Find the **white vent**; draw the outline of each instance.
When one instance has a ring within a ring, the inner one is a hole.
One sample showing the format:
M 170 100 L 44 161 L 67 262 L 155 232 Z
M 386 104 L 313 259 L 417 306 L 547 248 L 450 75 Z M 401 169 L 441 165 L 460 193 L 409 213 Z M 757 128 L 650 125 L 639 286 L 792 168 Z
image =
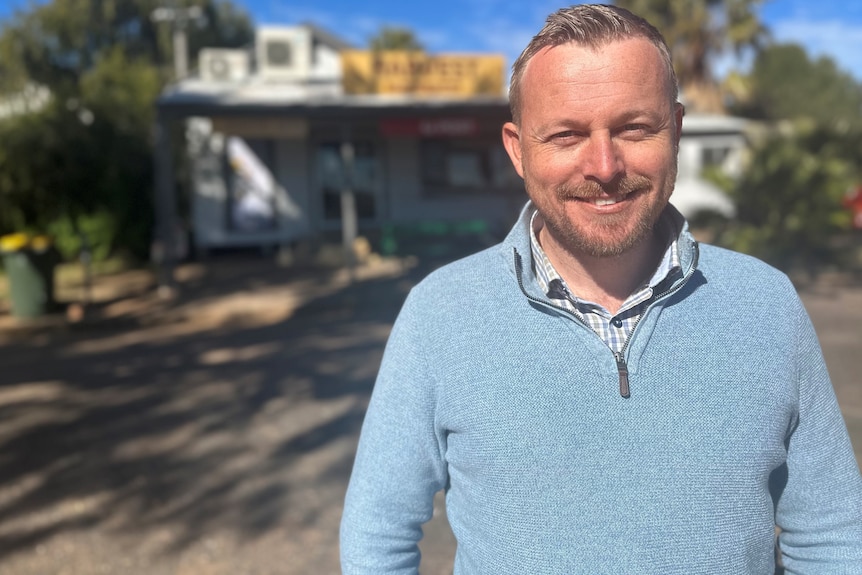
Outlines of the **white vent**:
M 199 70 L 200 76 L 203 80 L 215 82 L 238 82 L 248 77 L 250 70 L 250 57 L 248 52 L 244 50 L 232 49 L 205 48 L 199 52 Z
M 312 40 L 310 30 L 300 27 L 271 27 L 258 27 L 256 38 L 256 54 L 259 74 L 263 79 L 278 81 L 304 81 L 309 79 L 312 65 Z

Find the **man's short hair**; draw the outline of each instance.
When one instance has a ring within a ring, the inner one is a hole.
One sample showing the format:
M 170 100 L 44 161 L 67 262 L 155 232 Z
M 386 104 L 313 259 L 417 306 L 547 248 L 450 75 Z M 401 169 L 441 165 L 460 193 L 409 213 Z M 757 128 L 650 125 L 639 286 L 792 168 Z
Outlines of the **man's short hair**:
M 609 5 L 596 4 L 592 5 L 576 5 L 561 9 L 547 17 L 544 27 L 531 41 L 513 64 L 509 92 L 510 108 L 514 123 L 519 124 L 521 103 L 520 86 L 523 75 L 529 60 L 544 48 L 558 46 L 570 43 L 597 49 L 611 42 L 635 38 L 643 38 L 649 41 L 658 49 L 667 69 L 672 103 L 676 102 L 678 95 L 678 84 L 669 49 L 661 33 L 647 21 L 625 9 Z

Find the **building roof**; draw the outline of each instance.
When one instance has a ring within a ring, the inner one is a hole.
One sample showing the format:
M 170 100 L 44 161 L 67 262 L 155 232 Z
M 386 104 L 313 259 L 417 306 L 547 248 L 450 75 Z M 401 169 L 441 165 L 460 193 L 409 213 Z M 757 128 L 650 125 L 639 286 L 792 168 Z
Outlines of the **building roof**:
M 705 114 L 693 113 L 691 114 L 686 114 L 683 119 L 683 133 L 688 134 L 738 134 L 744 132 L 749 122 L 743 118 L 714 114 Z
M 361 113 L 369 113 L 376 116 L 398 115 L 407 112 L 422 112 L 461 113 L 476 115 L 508 113 L 508 98 L 504 95 L 471 97 L 403 94 L 399 95 L 377 94 L 366 95 L 344 94 L 337 66 L 335 75 L 322 80 L 310 77 L 307 81 L 269 81 L 249 69 L 245 78 L 231 82 L 209 81 L 194 77 L 187 78 L 166 88 L 156 102 L 160 113 L 177 116 L 210 115 L 235 116 L 276 114 L 299 117 L 339 116 L 343 118 Z M 685 135 L 710 135 L 739 134 L 745 131 L 746 121 L 739 118 L 718 115 L 690 114 L 683 119 L 683 131 Z M 336 52 L 353 48 L 348 42 L 315 24 L 307 22 L 299 26 L 310 31 L 313 40 L 325 44 Z M 259 30 L 278 28 L 274 26 L 261 26 Z
M 354 49 L 355 48 L 352 44 L 314 23 L 310 22 L 304 22 L 300 25 L 310 30 L 314 39 L 328 45 L 338 51 Z
M 401 95 L 356 95 L 344 94 L 340 83 L 328 82 L 284 83 L 265 83 L 253 77 L 241 84 L 230 84 L 207 82 L 197 78 L 190 78 L 166 88 L 157 101 L 157 106 L 161 111 L 179 115 L 236 115 L 277 113 L 300 116 L 340 113 L 353 115 L 361 110 L 379 115 L 396 114 L 403 111 L 428 110 L 442 110 L 450 113 L 454 110 L 462 110 L 480 114 L 484 111 L 495 113 L 508 110 L 508 98 L 501 96 L 482 96 L 466 98 L 462 97 Z
M 196 78 L 190 78 L 166 88 L 156 103 L 160 110 L 178 115 L 256 115 L 274 113 L 299 116 L 310 116 L 338 113 L 350 115 L 363 111 L 382 116 L 416 110 L 473 113 L 496 113 L 508 111 L 508 98 L 504 96 L 482 96 L 466 98 L 454 96 L 380 95 L 345 95 L 339 82 L 267 83 L 253 76 L 241 83 L 233 84 L 209 82 Z M 704 114 L 687 114 L 683 120 L 684 135 L 709 135 L 742 134 L 749 122 L 739 117 Z

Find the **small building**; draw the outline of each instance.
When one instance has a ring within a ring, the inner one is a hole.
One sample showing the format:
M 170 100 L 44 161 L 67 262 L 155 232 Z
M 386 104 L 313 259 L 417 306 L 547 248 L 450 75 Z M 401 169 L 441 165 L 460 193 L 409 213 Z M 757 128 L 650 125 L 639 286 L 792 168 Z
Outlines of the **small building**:
M 157 221 L 162 239 L 172 238 L 176 228 L 174 169 L 167 144 L 168 125 L 181 121 L 185 127 L 189 161 L 190 219 L 194 247 L 198 250 L 238 246 L 287 245 L 307 237 L 343 233 L 345 237 L 390 226 L 408 227 L 426 222 L 480 222 L 491 234 L 507 230 L 526 199 L 522 181 L 515 172 L 501 143 L 501 125 L 511 119 L 505 89 L 507 72 L 501 55 L 428 55 L 421 52 L 362 52 L 314 25 L 284 27 L 264 26 L 257 29 L 255 46 L 250 50 L 204 49 L 199 56 L 198 74 L 169 87 L 158 100 L 159 133 L 163 141 L 157 149 Z M 703 208 L 732 216 L 733 206 L 721 193 L 698 178 L 703 165 L 733 165 L 745 143 L 742 121 L 730 118 L 689 116 L 684 120 L 678 186 L 673 199 L 687 216 Z

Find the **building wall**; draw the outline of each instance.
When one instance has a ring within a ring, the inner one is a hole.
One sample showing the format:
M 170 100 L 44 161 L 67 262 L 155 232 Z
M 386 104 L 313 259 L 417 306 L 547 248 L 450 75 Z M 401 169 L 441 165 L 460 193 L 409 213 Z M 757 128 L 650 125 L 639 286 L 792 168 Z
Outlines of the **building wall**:
M 386 134 L 377 120 L 361 117 L 350 123 L 314 123 L 289 135 L 280 129 L 263 137 L 247 139 L 252 147 L 257 147 L 275 178 L 274 202 L 275 226 L 251 232 L 231 229 L 230 220 L 232 189 L 224 157 L 228 136 L 214 131 L 206 118 L 190 121 L 189 146 L 193 169 L 192 223 L 198 247 L 284 244 L 319 233 L 339 231 L 341 222 L 336 211 L 342 184 L 330 182 L 326 209 L 320 167 L 322 147 L 336 163 L 341 140 L 345 138 L 368 145 L 375 153 L 374 218 L 360 218 L 360 231 L 388 225 L 408 226 L 431 222 L 484 222 L 489 231 L 503 233 L 515 219 L 526 198 L 521 181 L 514 172 L 497 179 L 496 175 L 512 168 L 497 141 L 498 122 L 494 119 L 485 119 L 471 135 Z M 703 209 L 731 215 L 734 207 L 721 191 L 701 179 L 701 172 L 711 163 L 732 174 L 746 143 L 742 134 L 685 131 L 680 142 L 678 186 L 673 200 L 688 218 Z M 495 180 L 487 184 L 445 184 L 475 172 L 453 170 L 450 162 L 470 160 L 473 153 L 482 158 L 482 178 Z M 443 152 L 428 155 L 431 148 Z M 270 124 L 265 117 L 255 121 Z
M 279 188 L 277 200 L 279 206 L 280 222 L 281 227 L 290 229 L 289 236 L 304 236 L 312 232 L 312 200 L 310 192 L 310 182 L 308 148 L 307 143 L 303 140 L 293 139 L 291 140 L 276 140 L 276 165 L 274 169 Z
M 388 171 L 387 186 L 391 220 L 395 222 L 411 222 L 432 220 L 461 221 L 479 219 L 494 222 L 505 220 L 511 207 L 512 199 L 509 195 L 485 193 L 457 194 L 442 196 L 429 195 L 424 188 L 421 179 L 419 139 L 398 138 L 387 141 L 387 159 Z M 518 203 L 525 198 L 517 198 Z
M 418 141 L 414 138 L 394 138 L 386 141 L 385 164 L 386 171 L 385 190 L 385 196 L 387 207 L 387 218 L 392 221 L 407 221 L 421 217 L 419 206 L 421 199 L 421 193 L 420 170 L 418 152 Z

